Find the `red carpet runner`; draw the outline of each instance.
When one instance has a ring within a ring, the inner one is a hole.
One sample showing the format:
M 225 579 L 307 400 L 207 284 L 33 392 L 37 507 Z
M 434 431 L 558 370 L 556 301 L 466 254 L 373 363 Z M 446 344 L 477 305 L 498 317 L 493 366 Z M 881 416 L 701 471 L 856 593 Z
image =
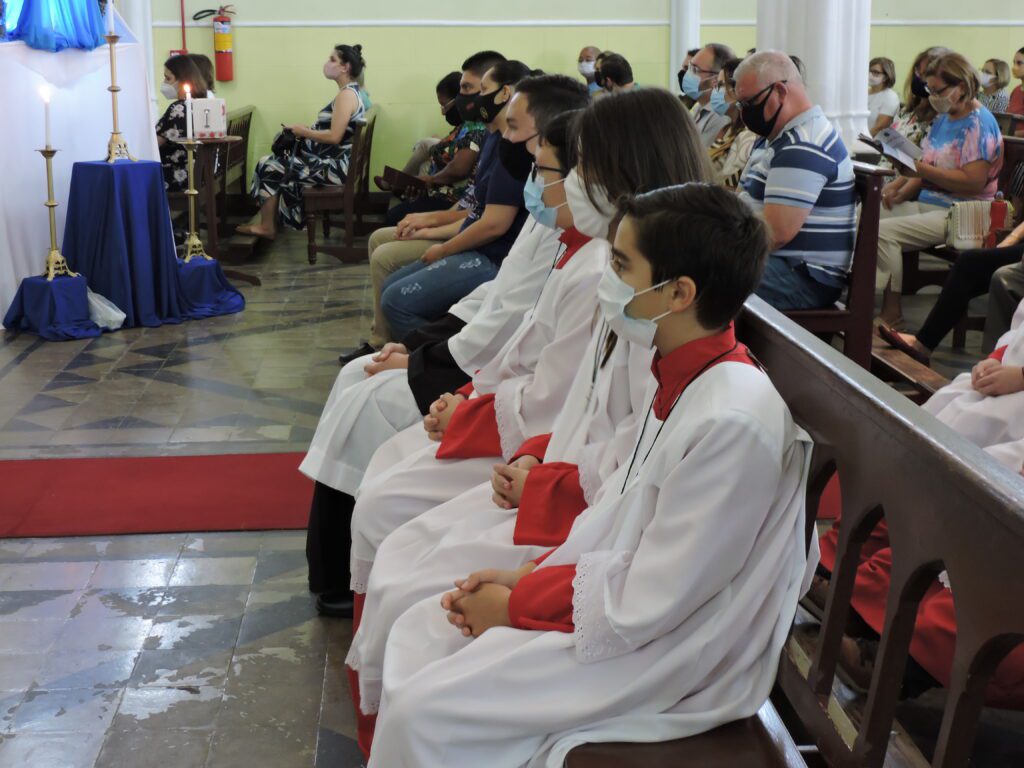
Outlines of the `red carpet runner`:
M 0 462 L 0 538 L 170 532 L 299 529 L 306 527 L 313 483 L 298 471 L 302 453 L 173 457 L 22 460 Z

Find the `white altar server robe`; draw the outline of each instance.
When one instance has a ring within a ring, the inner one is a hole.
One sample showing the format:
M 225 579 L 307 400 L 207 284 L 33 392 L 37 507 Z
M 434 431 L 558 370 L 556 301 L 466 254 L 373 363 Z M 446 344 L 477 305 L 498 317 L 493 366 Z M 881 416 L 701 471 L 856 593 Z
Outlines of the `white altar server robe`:
M 385 538 L 377 554 L 369 580 L 361 621 L 345 662 L 359 673 L 360 707 L 366 715 L 378 711 L 385 642 L 395 619 L 417 602 L 451 587 L 454 580 L 482 568 L 516 569 L 549 550 L 549 546 L 515 544 L 516 510 L 501 509 L 493 503 L 491 485 L 488 481 L 406 523 Z M 652 349 L 638 347 L 620 338 L 606 364 L 601 367 L 608 327 L 602 322 L 595 330 L 571 388 L 571 395 L 555 422 L 544 460 L 578 465 L 581 484 L 588 505 L 594 502 L 604 479 L 612 476 L 620 464 L 629 460 L 648 391 L 656 384 L 650 372 Z
M 363 369 L 372 359 L 366 355 L 344 366 L 337 377 L 300 470 L 310 478 L 337 490 L 354 495 L 377 448 L 407 427 L 419 423 L 422 417 L 409 386 L 406 370 L 389 370 L 368 377 Z M 467 366 L 462 369 L 470 376 L 484 363 L 500 351 L 521 324 L 525 315 L 536 302 L 561 246 L 558 240 L 560 231 L 543 226 L 530 218 L 513 245 L 488 289 L 475 293 L 454 307 L 456 315 L 468 323 L 448 343 L 457 363 L 464 364 L 454 350 L 458 349 Z
M 527 438 L 549 433 L 566 399 L 576 371 L 581 365 L 595 319 L 598 280 L 610 256 L 610 243 L 594 238 L 582 246 L 562 268 L 551 271 L 535 307 L 499 354 L 473 376 L 474 396 L 494 393 L 498 427 L 504 457 L 509 459 Z M 419 423 L 393 436 L 373 455 L 357 494 L 352 521 L 351 588 L 364 594 L 375 554 L 384 538 L 406 522 L 488 480 L 496 457 L 437 460 L 438 443 L 431 442 Z
M 435 595 L 417 604 L 396 621 L 387 644 L 383 675 L 383 695 L 370 764 L 370 768 L 461 765 L 561 767 L 568 750 L 584 742 L 665 740 L 685 737 L 755 713 L 766 699 L 774 682 L 779 656 L 809 571 L 804 530 L 805 487 L 811 445 L 764 374 L 746 364 L 725 362 L 711 368 L 690 385 L 666 419 L 661 437 L 653 440 L 661 423 L 652 418 L 638 451 L 639 471 L 622 466 L 611 481 L 619 484 L 576 522 L 568 540 L 539 566 L 574 564 L 573 633 L 496 628 L 473 640 L 464 638 L 449 625 Z

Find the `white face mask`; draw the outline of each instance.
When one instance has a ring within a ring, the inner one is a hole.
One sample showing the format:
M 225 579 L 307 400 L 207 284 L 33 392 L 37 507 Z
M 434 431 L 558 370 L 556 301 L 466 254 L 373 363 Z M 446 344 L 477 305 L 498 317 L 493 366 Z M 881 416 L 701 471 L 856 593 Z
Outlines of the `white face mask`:
M 566 177 L 564 185 L 568 206 L 573 217 L 575 228 L 584 235 L 594 238 L 607 239 L 609 228 L 614 217 L 614 210 L 604 190 L 595 190 L 595 196 L 600 202 L 600 208 L 596 208 L 588 196 L 582 181 L 574 168 Z
M 995 77 L 993 74 L 987 72 L 981 71 L 979 74 L 980 83 L 982 87 L 987 87 L 991 85 Z
M 869 74 L 869 84 L 873 87 L 881 86 L 884 82 L 884 76 L 876 74 Z
M 640 291 L 636 291 L 618 276 L 609 261 L 598 285 L 598 301 L 604 319 L 617 335 L 644 348 L 652 348 L 657 328 L 657 321 L 672 313 L 667 311 L 651 319 L 630 317 L 627 312 L 627 307 L 635 297 L 655 290 L 671 282 L 667 280 Z
M 596 71 L 596 61 L 583 61 L 578 63 L 578 70 L 581 75 L 585 77 L 593 76 Z
M 161 84 L 160 89 L 161 94 L 166 98 L 170 100 L 178 100 L 178 90 L 176 86 L 166 81 Z

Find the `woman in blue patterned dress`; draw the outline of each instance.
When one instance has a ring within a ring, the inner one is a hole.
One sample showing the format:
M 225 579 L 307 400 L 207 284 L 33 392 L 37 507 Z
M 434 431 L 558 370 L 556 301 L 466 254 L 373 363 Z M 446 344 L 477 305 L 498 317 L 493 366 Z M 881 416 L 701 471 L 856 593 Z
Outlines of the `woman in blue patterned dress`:
M 238 227 L 239 232 L 273 239 L 277 232 L 277 214 L 284 224 L 300 230 L 305 224 L 302 192 L 305 187 L 343 184 L 347 175 L 354 131 L 353 125 L 364 118 L 365 110 L 357 82 L 365 66 L 360 46 L 337 45 L 323 68 L 324 76 L 338 83 L 339 93 L 319 114 L 312 128 L 301 125 L 287 126 L 298 139 L 294 152 L 286 157 L 271 155 L 261 158 L 256 167 L 250 194 L 260 202 L 260 223 Z

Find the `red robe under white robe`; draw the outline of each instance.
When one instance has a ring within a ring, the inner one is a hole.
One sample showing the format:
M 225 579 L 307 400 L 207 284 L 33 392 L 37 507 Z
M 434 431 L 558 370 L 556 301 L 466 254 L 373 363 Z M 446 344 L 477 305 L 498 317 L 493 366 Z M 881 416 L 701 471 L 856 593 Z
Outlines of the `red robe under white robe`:
M 300 470 L 310 478 L 338 490 L 354 496 L 376 449 L 407 427 L 421 422 L 422 416 L 409 386 L 406 370 L 389 370 L 368 377 L 363 369 L 372 359 L 366 355 L 348 364 L 339 372 Z M 467 363 L 466 373 L 470 375 L 499 352 L 513 335 L 537 300 L 557 254 L 564 247 L 558 238 L 562 232 L 539 224 L 531 218 L 524 226 L 501 266 L 494 280 L 479 288 L 449 310 L 468 324 L 448 341 L 458 361 Z
M 566 401 L 574 375 L 581 364 L 595 320 L 597 284 L 609 258 L 610 246 L 606 240 L 586 238 L 570 229 L 565 235 L 571 244 L 545 284 L 537 304 L 505 348 L 473 377 L 473 395 L 455 409 L 441 444 L 430 441 L 420 423 L 403 431 L 382 445 L 373 456 L 357 495 L 352 521 L 351 586 L 356 593 L 364 593 L 376 551 L 386 536 L 403 524 L 489 479 L 494 462 L 510 458 L 528 437 L 550 432 L 557 414 Z
M 573 384 L 570 397 L 555 423 L 552 433 L 526 441 L 517 455 L 533 455 L 544 462 L 529 471 L 519 509 L 505 510 L 493 504 L 488 481 L 406 523 L 383 540 L 372 569 L 361 617 L 346 662 L 358 675 L 358 705 L 364 715 L 376 713 L 379 704 L 384 647 L 393 622 L 417 601 L 449 589 L 455 579 L 482 568 L 517 569 L 565 540 L 577 516 L 598 499 L 603 483 L 631 454 L 643 409 L 654 383 L 650 373 L 652 351 L 618 339 L 610 357 L 603 363 L 608 326 L 601 322 L 593 334 Z
M 804 496 L 811 444 L 764 373 L 743 362 L 719 362 L 689 384 L 673 409 L 670 395 L 733 342 L 720 336 L 681 347 L 658 364 L 663 390 L 639 442 L 636 461 L 624 464 L 608 482 L 610 490 L 580 518 L 566 541 L 516 586 L 509 606 L 518 627 L 492 629 L 476 639 L 466 639 L 448 623 L 435 595 L 413 606 L 396 621 L 387 644 L 383 674 L 383 695 L 370 767 L 409 768 L 416 766 L 560 766 L 571 747 L 590 741 L 658 741 L 688 736 L 755 713 L 771 691 L 781 650 L 809 572 L 804 536 Z M 549 623 L 551 630 L 521 630 L 533 622 Z
M 932 396 L 922 407 L 982 449 L 1010 471 L 1019 473 L 1024 467 L 1024 392 L 994 397 L 985 396 L 972 388 L 970 373 L 964 373 Z M 910 650 L 912 658 L 944 686 L 949 684 L 956 638 L 954 598 L 949 586 L 940 577 L 928 590 L 920 603 Z M 883 629 L 892 568 L 892 556 L 884 518 L 863 544 L 851 605 L 870 627 L 880 634 Z M 991 706 L 1024 709 L 1024 646 L 1017 646 L 997 668 L 986 690 L 986 703 Z M 1024 306 L 1023 302 L 1016 312 L 1010 329 L 999 341 L 991 357 L 1011 366 L 1024 366 Z M 834 568 L 841 515 L 837 508 L 835 525 L 821 538 L 822 565 L 830 571 Z M 839 499 L 838 492 L 830 498 Z

